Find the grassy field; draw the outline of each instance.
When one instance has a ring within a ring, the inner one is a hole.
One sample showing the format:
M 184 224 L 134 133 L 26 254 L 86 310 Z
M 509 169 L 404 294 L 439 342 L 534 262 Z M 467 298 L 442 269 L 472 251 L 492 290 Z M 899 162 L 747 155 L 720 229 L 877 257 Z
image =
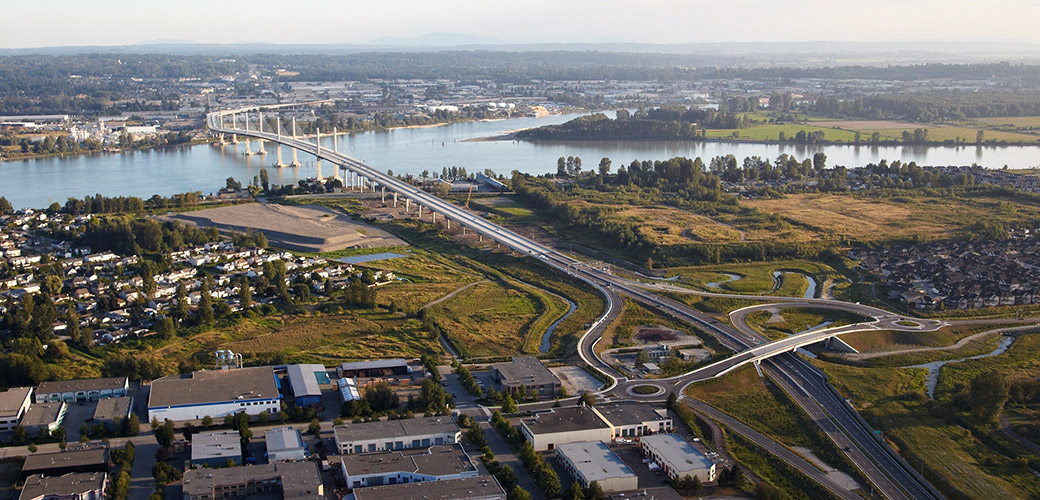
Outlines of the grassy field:
M 1014 380 L 1031 379 L 1040 376 L 1040 335 L 1034 334 L 1020 335 L 1003 355 L 966 361 L 946 365 L 941 372 L 936 389 L 937 397 L 954 394 L 960 385 L 969 383 L 972 378 L 986 370 L 997 369 L 1010 379 Z
M 683 332 L 689 335 L 700 338 L 706 346 L 717 352 L 721 351 L 728 352 L 725 348 L 721 347 L 713 337 L 693 328 L 690 324 L 679 322 L 650 309 L 641 304 L 629 299 L 625 299 L 621 313 L 616 320 L 605 329 L 602 340 L 596 346 L 597 353 L 607 348 L 636 345 L 633 336 L 641 326 L 662 326 Z
M 828 309 L 818 309 L 814 308 L 798 309 L 785 308 L 780 310 L 777 316 L 769 312 L 758 312 L 748 316 L 748 324 L 756 329 L 771 339 L 780 339 L 819 325 L 827 321 L 833 322 L 827 327 L 834 327 L 856 323 L 869 320 L 868 318 L 846 312 Z
M 707 130 L 707 137 L 722 139 L 734 138 L 733 133 L 739 134 L 737 139 L 741 140 L 764 141 L 778 141 L 781 131 L 788 140 L 793 139 L 799 131 L 811 132 L 824 131 L 824 141 L 845 142 L 854 141 L 855 133 L 850 131 L 807 124 L 760 124 L 741 129 L 715 129 Z
M 567 310 L 566 304 L 561 300 L 529 286 L 516 282 L 488 282 L 478 284 L 463 291 L 449 300 L 435 306 L 431 312 L 452 342 L 464 357 L 498 356 L 521 353 L 537 353 L 540 338 L 549 324 L 563 315 Z
M 886 437 L 915 468 L 924 472 L 925 476 L 950 498 L 1035 498 L 1040 490 L 1040 482 L 1027 471 L 1017 471 L 1006 465 L 1008 458 L 979 439 L 970 430 L 942 417 L 943 413 L 935 410 L 924 394 L 926 371 L 922 369 L 854 367 L 814 360 L 815 364 L 826 372 L 837 389 L 848 398 L 874 428 L 883 430 Z M 940 380 L 945 376 L 948 368 L 943 370 Z
M 787 271 L 798 272 L 816 277 L 819 286 L 827 279 L 840 279 L 844 278 L 840 273 L 825 264 L 801 260 L 781 261 L 669 268 L 667 275 L 678 275 L 681 283 L 707 291 L 726 292 L 761 295 L 802 296 L 807 288 L 807 282 L 795 274 L 786 273 L 782 276 L 780 289 L 774 292 L 774 271 Z M 740 279 L 729 281 L 723 273 L 738 275 Z M 717 289 L 705 285 L 712 282 L 719 283 Z
M 772 385 L 767 378 L 760 377 L 751 365 L 737 369 L 724 377 L 692 385 L 685 391 L 686 395 L 707 403 L 739 419 L 748 425 L 790 446 L 810 446 L 810 440 L 804 433 L 796 416 L 802 410 L 781 404 L 767 384 Z
M 944 327 L 932 332 L 868 331 L 870 332 L 858 332 L 841 338 L 860 352 L 889 351 L 905 348 L 950 346 L 962 338 L 977 333 L 1001 327 L 998 323 L 997 325 L 957 325 Z
M 868 242 L 911 238 L 918 235 L 933 238 L 950 238 L 961 228 L 977 222 L 997 219 L 1012 222 L 1020 222 L 1040 216 L 1040 208 L 1023 204 L 1012 204 L 996 199 L 976 198 L 970 199 L 956 198 L 916 197 L 873 198 L 824 194 L 793 194 L 783 198 L 748 200 L 741 202 L 764 212 L 778 214 L 811 229 L 822 236 L 835 237 L 843 236 L 855 241 Z
M 192 360 L 204 367 L 210 364 L 212 352 L 216 349 L 229 349 L 243 354 L 246 360 L 263 361 L 274 355 L 280 356 L 287 362 L 327 362 L 333 364 L 345 360 L 360 360 L 390 357 L 416 357 L 425 352 L 439 354 L 442 349 L 437 339 L 424 328 L 421 321 L 381 310 L 358 309 L 340 314 L 316 314 L 305 316 L 286 316 L 246 319 L 235 325 L 207 330 L 199 333 L 165 342 L 148 340 L 121 343 L 117 349 L 133 351 L 137 356 L 158 360 L 169 373 L 176 373 L 179 362 Z
M 693 241 L 713 243 L 723 243 L 740 241 L 741 233 L 733 228 L 719 223 L 705 216 L 665 206 L 653 206 L 649 207 L 627 208 L 611 214 L 611 218 L 638 224 L 640 232 L 656 243 L 662 245 L 684 244 Z

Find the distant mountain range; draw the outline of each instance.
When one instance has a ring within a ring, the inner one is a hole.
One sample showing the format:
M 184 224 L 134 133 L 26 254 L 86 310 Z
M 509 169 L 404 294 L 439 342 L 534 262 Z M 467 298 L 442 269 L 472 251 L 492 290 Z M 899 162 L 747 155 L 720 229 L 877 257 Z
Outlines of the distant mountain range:
M 724 56 L 750 56 L 762 63 L 774 57 L 783 57 L 787 65 L 798 59 L 804 64 L 882 64 L 899 63 L 1012 61 L 1017 62 L 1040 62 L 1040 43 L 1010 40 L 946 40 L 879 42 L 812 41 L 802 42 L 734 42 L 667 44 L 616 42 L 582 43 L 513 43 L 492 38 L 453 33 L 433 33 L 413 38 L 385 37 L 361 44 L 296 44 L 240 43 L 224 44 L 198 43 L 182 40 L 152 40 L 131 45 L 109 46 L 65 46 L 36 48 L 0 49 L 0 56 L 35 54 L 60 55 L 91 53 L 117 54 L 230 55 L 278 54 L 349 54 L 365 52 L 486 51 L 536 52 L 541 51 L 581 51 L 678 54 Z

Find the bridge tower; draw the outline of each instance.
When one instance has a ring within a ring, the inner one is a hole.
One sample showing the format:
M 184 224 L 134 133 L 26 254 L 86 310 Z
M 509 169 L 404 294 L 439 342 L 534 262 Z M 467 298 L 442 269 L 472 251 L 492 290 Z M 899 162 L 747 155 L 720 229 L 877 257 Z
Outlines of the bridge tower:
M 282 156 L 282 151 L 280 127 L 280 116 L 276 115 L 276 136 L 278 140 L 276 147 L 276 153 L 277 157 L 274 166 L 278 168 L 282 168 L 288 166 L 283 163 Z
M 298 150 L 295 148 L 293 148 L 293 156 L 291 164 L 292 167 L 298 167 L 302 164 L 298 161 L 298 155 L 297 157 Z M 295 115 L 292 119 L 292 138 L 294 141 L 297 139 L 296 124 L 296 120 Z
M 333 152 L 338 154 L 338 132 L 336 127 L 333 127 L 333 132 L 332 136 L 333 140 Z M 342 181 L 342 180 L 339 174 L 339 169 L 334 169 L 333 174 L 333 179 L 337 179 Z
M 245 149 L 242 155 L 248 156 L 253 154 L 251 150 L 250 141 L 247 135 L 244 139 Z M 249 131 L 249 117 L 247 111 L 245 118 L 245 132 L 248 133 Z
M 236 114 L 232 112 L 232 127 L 230 127 L 234 130 L 237 129 L 237 125 Z M 238 145 L 236 144 L 238 144 L 237 134 L 233 133 L 232 136 L 232 144 Z
M 316 177 L 320 182 L 322 178 L 320 151 L 321 147 L 320 142 L 321 138 L 320 133 L 320 129 L 316 128 L 316 158 L 317 172 Z
M 264 147 L 264 139 L 258 139 L 259 145 L 258 150 L 256 154 L 261 155 L 266 155 L 267 153 Z M 263 117 L 262 112 L 258 112 L 259 131 L 262 135 L 263 131 Z

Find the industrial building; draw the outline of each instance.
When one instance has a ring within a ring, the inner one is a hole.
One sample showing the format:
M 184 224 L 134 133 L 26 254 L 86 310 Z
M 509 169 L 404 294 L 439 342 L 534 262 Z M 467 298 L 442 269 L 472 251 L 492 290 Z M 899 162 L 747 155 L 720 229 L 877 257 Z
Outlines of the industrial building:
M 427 483 L 410 483 L 361 488 L 354 490 L 354 500 L 505 500 L 506 493 L 497 481 L 494 476 L 479 476 L 459 479 L 446 480 Z
M 321 384 L 330 382 L 326 369 L 323 365 L 313 364 L 298 364 L 288 366 L 287 375 L 291 391 L 297 406 L 308 407 L 320 405 L 321 401 Z
M 195 466 L 207 466 L 213 468 L 226 467 L 230 459 L 236 465 L 242 465 L 242 453 L 240 435 L 237 431 L 219 431 L 221 432 L 200 433 L 193 436 L 191 442 L 191 464 Z
M 673 428 L 672 420 L 667 414 L 667 409 L 656 409 L 651 405 L 643 403 L 626 402 L 600 405 L 595 408 L 612 427 L 613 438 L 633 438 L 656 433 L 671 432 Z
M 412 370 L 407 361 L 403 359 L 386 359 L 382 360 L 377 360 L 354 362 L 344 362 L 337 369 L 337 375 L 341 378 L 372 378 L 400 376 L 406 376 L 411 374 Z
M 556 446 L 563 444 L 590 441 L 611 442 L 612 429 L 609 423 L 592 407 L 578 406 L 576 407 L 552 408 L 549 412 L 541 413 L 521 421 L 521 430 L 524 436 L 532 445 L 536 451 L 551 450 Z
M 449 416 L 379 421 L 343 425 L 333 427 L 338 454 L 366 453 L 417 448 L 423 448 L 458 443 L 461 438 L 461 432 L 456 424 Z
M 98 401 L 95 410 L 93 418 L 96 423 L 109 426 L 113 428 L 124 419 L 129 418 L 133 402 L 133 397 L 122 397 L 118 398 L 108 398 Z
M 699 478 L 704 483 L 716 480 L 716 471 L 715 464 L 684 439 L 674 434 L 657 434 L 650 436 L 645 436 L 640 441 L 641 451 L 654 463 L 658 464 L 671 480 L 688 475 Z
M 18 388 L 12 388 L 0 393 L 0 432 L 4 432 L 11 431 L 18 426 L 21 419 L 30 406 L 32 399 L 32 387 L 20 387 Z
M 92 446 L 72 449 L 73 445 L 69 444 L 69 449 L 60 452 L 48 453 L 36 453 L 26 456 L 21 472 L 23 478 L 34 475 L 55 476 L 71 473 L 103 473 L 109 470 L 109 451 L 107 447 L 99 446 Z
M 361 454 L 343 455 L 338 457 L 342 473 L 349 488 L 356 488 L 407 483 L 435 481 L 477 476 L 479 471 L 459 444 L 434 446 L 424 450 L 420 449 Z
M 185 472 L 182 482 L 183 500 L 206 500 L 259 497 L 264 498 L 283 498 L 287 500 L 324 500 L 324 488 L 316 463 L 308 460 L 303 462 L 279 462 L 270 464 L 218 469 L 190 469 Z
M 62 401 L 71 403 L 76 402 L 96 401 L 105 398 L 126 396 L 129 390 L 129 382 L 127 377 L 113 377 L 109 378 L 67 380 L 59 381 L 50 381 L 41 383 L 35 393 L 35 403 L 55 402 Z
M 592 482 L 597 482 L 604 492 L 635 490 L 638 486 L 638 477 L 624 462 L 620 457 L 609 448 L 607 444 L 601 441 L 560 444 L 555 447 L 555 452 L 559 462 L 582 488 L 588 488 Z
M 266 431 L 265 440 L 267 451 L 267 458 L 269 462 L 284 461 L 298 461 L 305 460 L 308 454 L 306 446 L 303 442 L 300 431 L 291 427 L 279 427 Z
M 39 475 L 34 475 L 27 478 L 19 496 L 19 500 L 56 500 L 60 499 L 81 500 L 103 500 L 107 482 L 107 474 L 103 472 L 95 472 L 91 473 L 68 473 L 60 476 L 50 477 Z
M 54 402 L 35 404 L 31 405 L 24 413 L 21 419 L 20 425 L 25 428 L 29 436 L 48 435 L 62 425 L 67 409 L 67 404 L 63 401 Z
M 492 371 L 494 380 L 502 385 L 502 389 L 511 393 L 515 393 L 521 390 L 530 391 L 536 391 L 538 396 L 553 396 L 559 393 L 561 388 L 561 382 L 536 356 L 520 356 L 513 358 L 511 362 L 492 364 Z
M 252 367 L 247 368 L 199 371 L 186 375 L 163 377 L 152 382 L 148 405 L 148 419 L 180 421 L 199 420 L 208 415 L 214 419 L 241 412 L 254 415 L 264 412 L 275 413 L 280 412 L 280 395 L 275 375 L 270 367 Z

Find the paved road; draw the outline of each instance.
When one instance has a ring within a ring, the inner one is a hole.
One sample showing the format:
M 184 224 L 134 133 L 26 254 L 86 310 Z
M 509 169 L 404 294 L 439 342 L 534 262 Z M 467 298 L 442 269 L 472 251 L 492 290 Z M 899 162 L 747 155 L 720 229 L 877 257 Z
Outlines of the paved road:
M 744 363 L 788 351 L 792 347 L 784 343 L 769 347 L 769 342 L 756 334 L 734 330 L 687 306 L 646 291 L 646 285 L 619 278 L 583 265 L 572 258 L 474 215 L 465 210 L 347 156 L 320 147 L 314 143 L 279 136 L 275 134 L 225 128 L 223 117 L 231 111 L 222 111 L 207 115 L 208 128 L 217 132 L 242 134 L 285 144 L 350 170 L 371 181 L 373 190 L 376 182 L 392 191 L 411 199 L 430 210 L 466 226 L 479 234 L 522 254 L 531 256 L 554 268 L 566 271 L 596 288 L 608 298 L 608 308 L 579 341 L 579 354 L 584 362 L 607 375 L 618 379 L 618 374 L 595 355 L 594 347 L 611 316 L 620 306 L 618 294 L 626 295 L 704 329 L 725 345 L 738 352 L 757 346 L 757 351 L 739 354 L 724 363 Z M 892 450 L 880 454 L 870 443 L 877 444 L 866 426 L 850 407 L 843 406 L 828 409 L 841 414 L 864 432 L 850 433 L 877 463 L 883 463 Z M 701 373 L 689 374 L 676 378 L 668 388 L 669 381 L 657 382 L 661 388 L 681 392 L 682 388 L 715 368 L 709 367 Z M 923 484 L 903 484 L 908 490 L 919 489 L 927 494 L 914 498 L 929 498 L 934 496 L 924 482 L 911 474 L 909 479 L 895 478 Z M 807 303 L 834 303 L 828 300 L 794 298 L 768 297 L 773 302 L 796 301 Z M 814 385 L 809 394 L 821 404 L 827 404 L 827 394 L 812 394 L 821 389 Z M 633 385 L 621 378 L 614 392 L 627 392 Z M 746 299 L 743 295 L 701 293 L 702 295 Z M 804 371 L 792 370 L 793 377 L 809 377 Z M 861 468 L 875 467 L 873 463 L 856 463 Z M 824 380 L 823 388 L 828 395 L 834 396 Z M 625 397 L 641 399 L 629 392 Z M 812 380 L 801 380 L 802 384 L 809 385 Z M 890 313 L 878 309 L 878 315 Z
M 516 457 L 500 435 L 485 419 L 481 419 L 482 421 L 480 425 L 484 432 L 485 437 L 488 444 L 495 456 L 495 459 L 502 465 L 509 465 L 513 470 L 521 487 L 531 493 L 533 499 L 544 499 L 544 497 L 534 481 L 523 466 L 518 457 Z
M 1015 432 L 1011 423 L 1004 415 L 999 415 L 999 426 L 1002 432 L 1009 437 L 1035 453 L 1040 453 L 1040 445 L 1020 435 Z
M 709 405 L 691 398 L 683 397 L 682 402 L 689 406 L 695 411 L 723 424 L 733 432 L 738 434 L 787 463 L 824 487 L 840 498 L 852 500 L 859 500 L 863 497 L 847 489 L 844 485 L 830 477 L 824 472 L 786 447 L 763 435 L 749 426 Z M 715 436 L 713 443 L 725 443 L 720 436 Z

